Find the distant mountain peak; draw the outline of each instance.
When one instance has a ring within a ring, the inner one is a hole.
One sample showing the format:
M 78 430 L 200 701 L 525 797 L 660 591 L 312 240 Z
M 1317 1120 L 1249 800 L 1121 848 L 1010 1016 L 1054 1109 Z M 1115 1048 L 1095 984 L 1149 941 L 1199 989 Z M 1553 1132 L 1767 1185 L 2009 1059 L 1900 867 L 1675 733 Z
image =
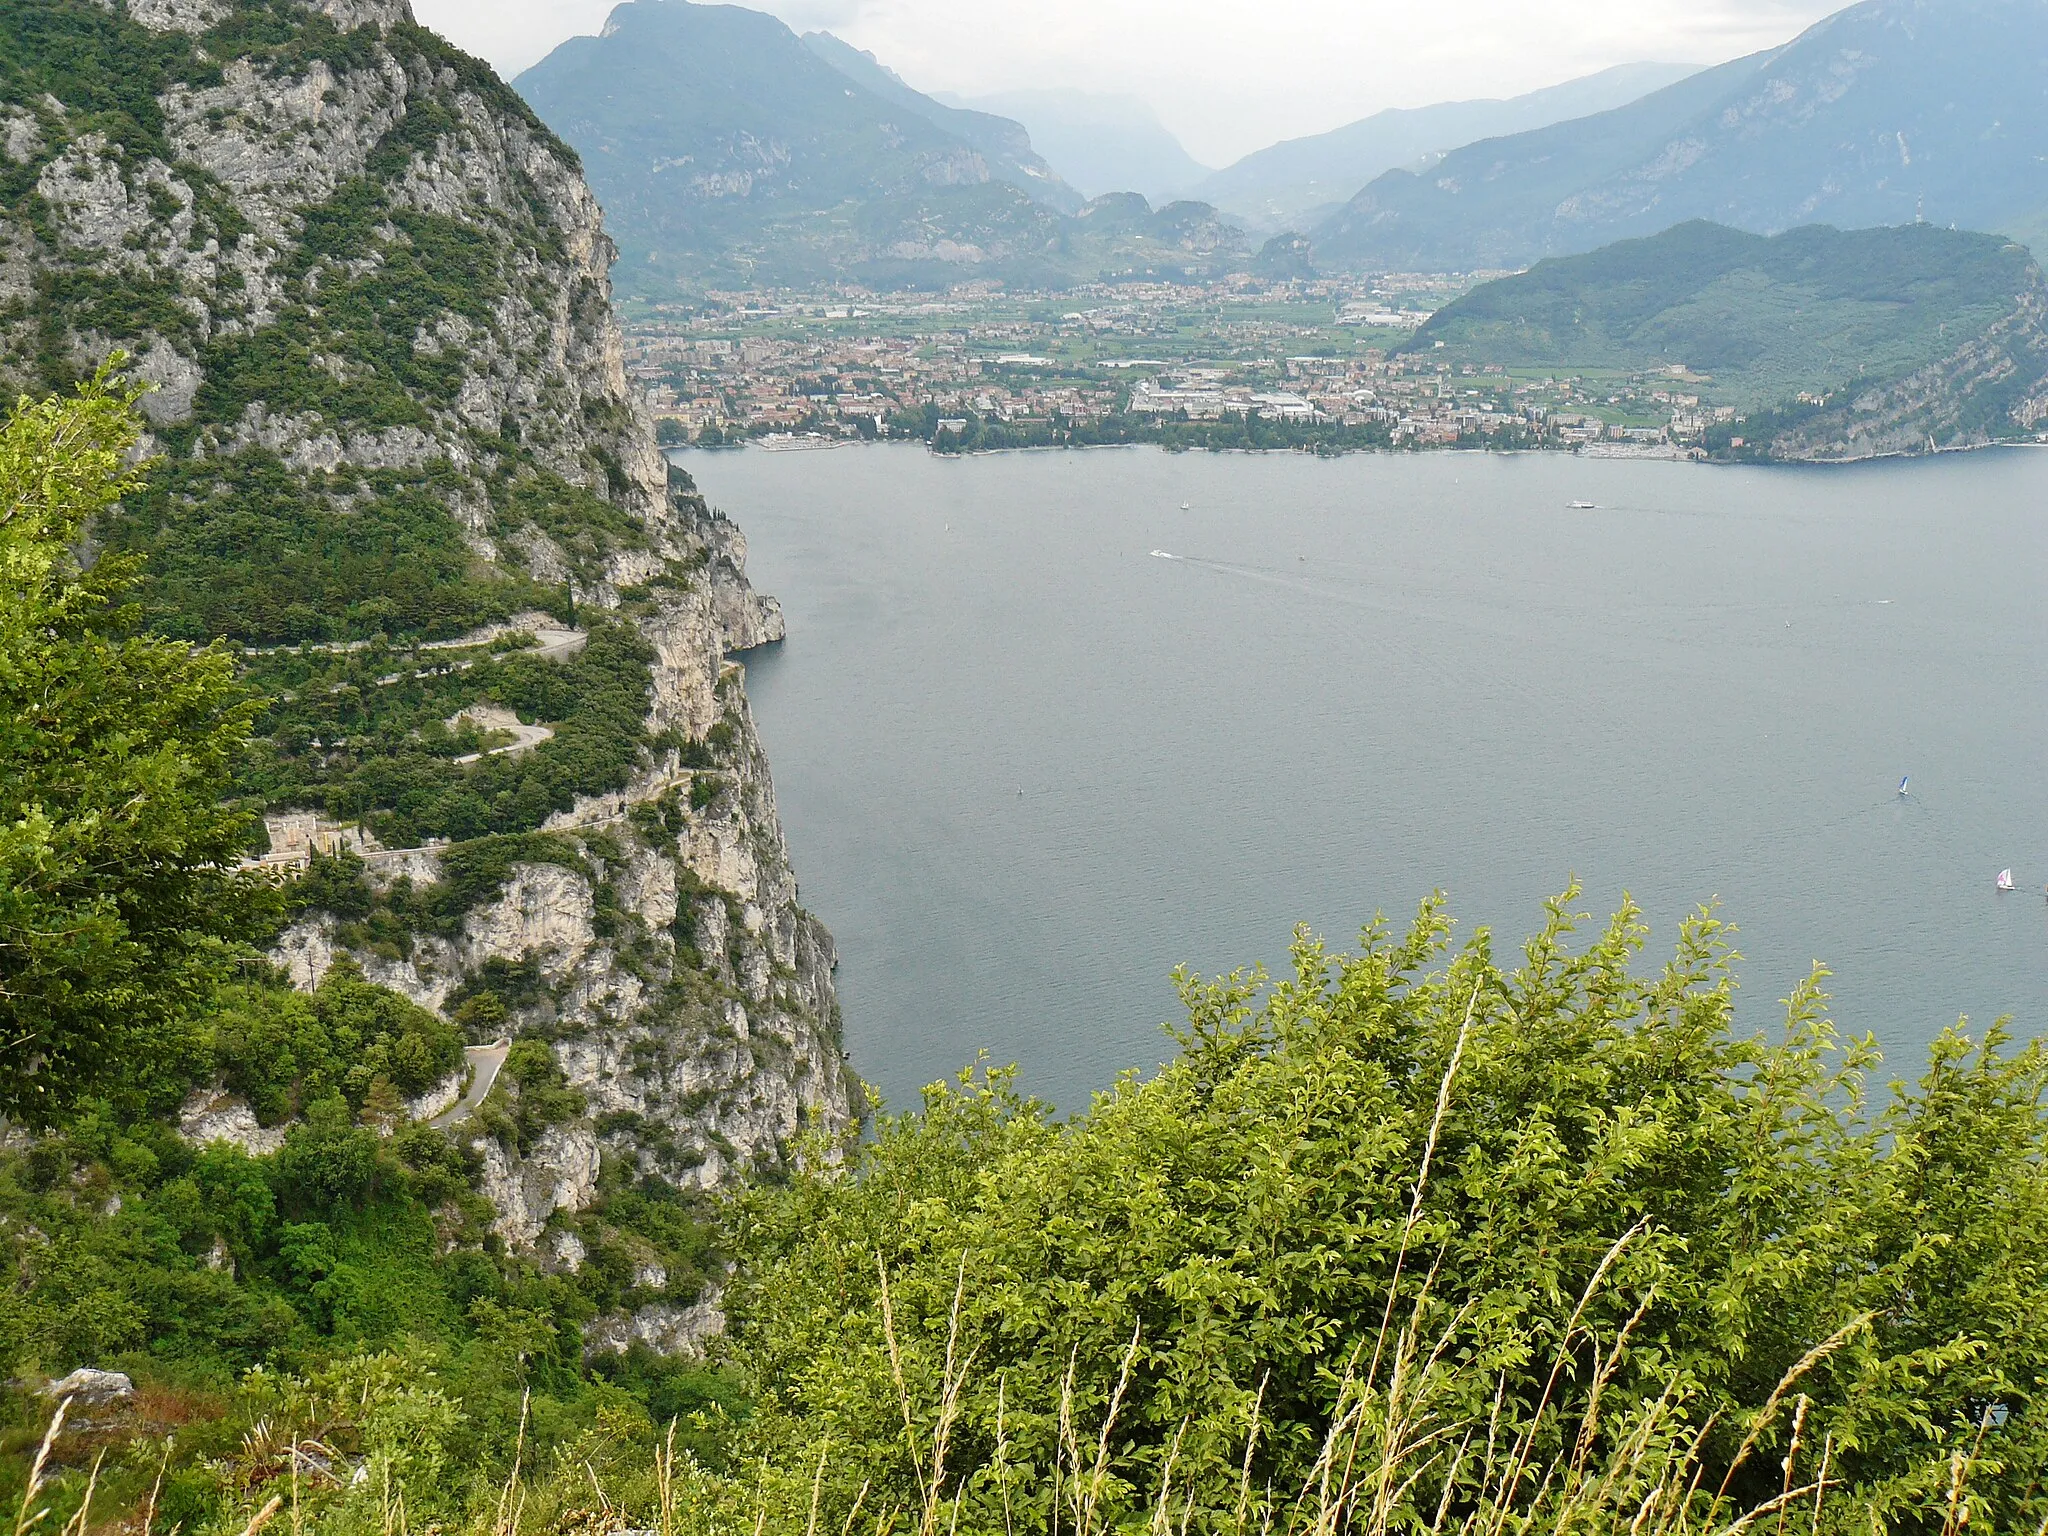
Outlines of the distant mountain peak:
M 1243 158 L 1187 190 L 1260 228 L 1308 227 L 1385 171 L 1401 166 L 1416 167 L 1475 141 L 1536 128 L 1619 106 L 1696 72 L 1697 66 L 1646 62 L 1624 64 L 1511 98 L 1456 101 L 1415 108 L 1389 108 L 1324 133 L 1282 141 Z

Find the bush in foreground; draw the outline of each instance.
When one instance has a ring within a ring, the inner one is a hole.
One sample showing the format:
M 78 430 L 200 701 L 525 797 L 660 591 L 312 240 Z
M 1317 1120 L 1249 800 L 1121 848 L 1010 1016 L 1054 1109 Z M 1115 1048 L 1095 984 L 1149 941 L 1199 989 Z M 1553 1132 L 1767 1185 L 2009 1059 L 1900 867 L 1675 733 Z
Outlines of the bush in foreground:
M 1630 971 L 1644 935 L 1630 910 L 1575 954 L 1566 896 L 1510 973 L 1482 933 L 1454 954 L 1436 903 L 1397 941 L 1376 927 L 1342 960 L 1303 937 L 1291 977 L 1262 993 L 1255 975 L 1183 985 L 1182 1057 L 1149 1082 L 1127 1077 L 1071 1124 L 1056 1125 L 1000 1071 L 928 1090 L 922 1113 L 883 1122 L 848 1174 L 825 1171 L 749 1196 L 738 1212 L 732 1354 L 763 1407 L 748 1434 L 766 1483 L 836 1526 L 853 1508 L 923 1510 L 976 1530 L 1142 1523 L 1163 1511 L 1176 1530 L 1339 1524 L 1485 1529 L 1635 1522 L 1721 1525 L 1807 1484 L 1796 1519 L 1868 1529 L 2035 1529 L 2048 1514 L 2043 1377 L 2048 1368 L 2048 1217 L 2043 1050 L 1945 1033 L 1920 1084 L 1866 1100 L 1871 1042 L 1838 1040 L 1814 982 L 1794 993 L 1781 1041 L 1734 1038 L 1724 931 L 1705 915 L 1686 926 L 1671 965 L 1647 980 Z

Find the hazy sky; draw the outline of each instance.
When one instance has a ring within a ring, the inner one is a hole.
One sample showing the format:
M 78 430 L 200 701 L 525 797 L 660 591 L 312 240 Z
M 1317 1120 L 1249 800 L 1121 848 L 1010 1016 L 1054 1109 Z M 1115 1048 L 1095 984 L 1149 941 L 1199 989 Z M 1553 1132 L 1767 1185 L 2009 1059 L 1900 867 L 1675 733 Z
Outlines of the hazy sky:
M 1277 139 L 1319 132 L 1385 107 L 1518 93 L 1628 60 L 1716 62 L 1780 42 L 1839 5 L 1822 0 L 1258 0 L 754 0 L 799 30 L 823 27 L 874 53 L 920 90 L 977 93 L 1011 88 L 1056 86 L 1135 93 L 1148 101 L 1200 161 L 1219 166 Z M 597 31 L 612 0 L 413 0 L 418 18 L 511 76 L 572 35 Z

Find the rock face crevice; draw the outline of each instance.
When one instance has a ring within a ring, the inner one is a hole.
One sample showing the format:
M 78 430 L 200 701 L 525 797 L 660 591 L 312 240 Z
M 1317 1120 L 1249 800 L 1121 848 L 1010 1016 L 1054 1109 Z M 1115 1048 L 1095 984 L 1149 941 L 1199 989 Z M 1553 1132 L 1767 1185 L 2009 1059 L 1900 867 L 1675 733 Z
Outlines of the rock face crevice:
M 607 1165 L 699 1190 L 788 1160 L 809 1132 L 843 1133 L 858 1117 L 859 1088 L 841 1052 L 830 935 L 801 906 L 736 653 L 782 638 L 781 610 L 746 581 L 744 537 L 665 462 L 626 382 L 608 275 L 616 252 L 575 156 L 486 68 L 417 26 L 405 0 L 302 0 L 304 37 L 242 46 L 229 22 L 269 0 L 50 0 L 94 27 L 145 29 L 170 61 L 152 106 L 125 142 L 98 117 L 45 91 L 0 94 L 0 170 L 32 191 L 33 218 L 0 209 L 0 388 L 36 389 L 126 351 L 169 470 L 156 532 L 265 485 L 267 494 L 349 519 L 379 494 L 429 506 L 472 557 L 471 589 L 561 590 L 576 614 L 633 625 L 650 654 L 639 754 L 623 785 L 533 818 L 503 873 L 451 920 L 394 947 L 329 912 L 309 911 L 282 937 L 275 958 L 305 988 L 348 954 L 369 979 L 453 1015 L 488 991 L 502 1006 L 477 1045 L 503 1033 L 542 1039 L 577 1111 L 511 1136 L 490 1101 L 456 1133 L 475 1142 L 502 1238 L 571 1265 L 579 1245 L 549 1223 L 588 1204 Z M 461 846 L 379 852 L 363 837 L 371 888 L 443 883 Z M 190 1107 L 188 1135 L 267 1139 L 244 1108 L 201 1094 Z M 696 1339 L 710 1325 L 681 1305 L 673 1316 L 617 1322 L 618 1338 Z M 253 645 L 299 644 L 228 611 L 188 619 Z

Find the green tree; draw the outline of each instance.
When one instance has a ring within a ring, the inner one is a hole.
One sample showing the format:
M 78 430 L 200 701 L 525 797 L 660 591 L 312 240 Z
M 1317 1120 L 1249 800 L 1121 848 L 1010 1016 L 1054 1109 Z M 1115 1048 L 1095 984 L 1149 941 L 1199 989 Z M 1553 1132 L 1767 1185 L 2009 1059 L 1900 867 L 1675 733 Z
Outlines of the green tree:
M 1426 1402 L 1428 1438 L 1400 1470 L 1400 1526 L 1537 1498 L 1568 1483 L 1574 1458 L 1622 1455 L 1649 1405 L 1699 1428 L 1702 1482 L 1750 1509 L 1777 1494 L 1798 1394 L 1808 1476 L 1826 1445 L 1838 1517 L 1868 1528 L 1942 1530 L 1964 1488 L 1980 1528 L 2035 1530 L 2048 1514 L 2048 1115 L 2048 1052 L 1945 1034 L 1925 1079 L 1866 1105 L 1870 1042 L 1838 1040 L 1812 983 L 1796 991 L 1779 1041 L 1733 1035 L 1726 936 L 1709 917 L 1694 920 L 1661 975 L 1633 972 L 1643 935 L 1632 910 L 1582 945 L 1563 901 L 1513 970 L 1497 964 L 1484 931 L 1456 951 L 1434 903 L 1404 939 L 1370 928 L 1359 953 L 1339 958 L 1303 937 L 1289 979 L 1184 980 L 1183 1055 L 1148 1082 L 1130 1076 L 1063 1125 L 998 1072 L 928 1089 L 921 1113 L 883 1121 L 850 1159 L 747 1194 L 726 1247 L 740 1264 L 728 1296 L 733 1358 L 764 1408 L 750 1432 L 765 1463 L 792 1469 L 801 1511 L 820 1463 L 826 1508 L 929 1504 L 932 1448 L 943 1440 L 964 1529 L 1039 1528 L 1061 1518 L 1061 1477 L 1096 1461 L 1096 1426 L 1105 1421 L 1099 1495 L 1107 1525 L 1142 1523 L 1171 1481 L 1175 1528 L 1241 1528 L 1246 1487 L 1293 1494 L 1314 1483 L 1329 1426 L 1377 1413 Z M 1523 1446 L 1529 1486 L 1502 1477 L 1498 1447 Z
M 248 832 L 247 819 L 220 804 L 232 762 L 247 740 L 255 706 L 236 682 L 229 654 L 129 632 L 134 616 L 122 603 L 139 572 L 132 557 L 89 558 L 92 522 L 137 487 L 135 397 L 104 369 L 69 398 L 20 402 L 0 432 L 0 1116 L 45 1125 L 86 1092 L 105 1091 L 165 1066 L 187 1049 L 183 1022 L 274 909 L 266 884 L 236 869 Z

